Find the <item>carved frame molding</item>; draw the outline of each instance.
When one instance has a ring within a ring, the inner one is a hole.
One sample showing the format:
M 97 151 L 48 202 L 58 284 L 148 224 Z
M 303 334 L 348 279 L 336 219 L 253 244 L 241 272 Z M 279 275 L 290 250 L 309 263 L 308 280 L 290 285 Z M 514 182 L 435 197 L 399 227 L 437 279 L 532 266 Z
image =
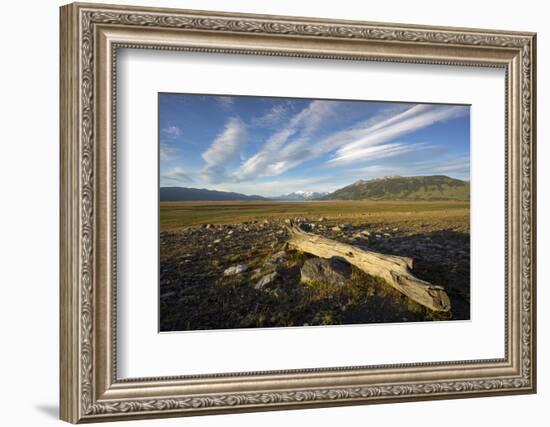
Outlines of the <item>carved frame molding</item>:
M 535 297 L 535 34 L 523 33 L 297 18 L 84 4 L 71 4 L 61 8 L 61 397 L 61 419 L 74 422 L 337 405 L 535 392 L 536 385 Z M 116 379 L 116 288 L 116 258 L 113 254 L 116 247 L 116 186 L 114 180 L 117 153 L 113 150 L 116 126 L 116 50 L 121 47 L 308 57 L 338 59 L 503 67 L 507 73 L 507 177 L 507 255 L 506 357 L 501 360 L 465 361 L 373 367 L 356 367 L 167 378 L 121 381 Z

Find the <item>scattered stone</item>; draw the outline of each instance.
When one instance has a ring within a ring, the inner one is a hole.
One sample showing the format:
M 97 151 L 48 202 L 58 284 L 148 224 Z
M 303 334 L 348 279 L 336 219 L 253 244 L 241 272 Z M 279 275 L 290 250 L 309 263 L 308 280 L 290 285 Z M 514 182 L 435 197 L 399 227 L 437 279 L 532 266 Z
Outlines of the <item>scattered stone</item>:
M 221 239 L 217 239 L 212 242 L 215 244 L 221 243 Z
M 391 237 L 391 234 L 387 233 L 384 233 L 383 236 L 386 237 Z
M 279 265 L 284 263 L 287 255 L 286 251 L 282 250 L 281 250 L 270 257 L 266 262 L 271 265 L 276 266 L 274 265 Z
M 327 221 L 326 220 L 326 218 L 325 217 L 321 217 L 317 220 L 321 222 Z
M 362 231 L 360 231 L 360 234 L 368 237 L 369 235 L 370 237 L 371 233 L 369 231 L 365 230 Z
M 230 267 L 223 271 L 225 276 L 230 276 L 239 274 L 247 270 L 248 266 L 244 264 L 238 264 Z
M 266 275 L 261 278 L 254 286 L 255 289 L 260 290 L 273 283 L 279 274 L 277 272 L 273 272 L 271 273 Z
M 292 222 L 292 220 L 288 218 L 284 220 L 285 224 L 290 225 Z
M 337 232 L 341 232 L 342 230 L 339 226 L 335 226 L 331 228 L 332 231 Z
M 394 232 L 398 232 L 399 230 L 399 228 L 393 228 L 392 231 Z
M 351 266 L 344 261 L 334 258 L 329 259 L 329 260 L 321 258 L 309 258 L 304 264 L 301 269 L 301 283 L 319 282 L 323 282 L 336 285 L 346 285 L 351 275 Z
M 234 231 L 233 230 L 229 230 L 227 233 L 227 235 L 232 235 Z
M 345 223 L 344 224 L 340 224 L 339 227 L 344 230 L 350 229 L 353 228 L 351 224 Z
M 160 299 L 162 300 L 167 299 L 176 295 L 176 292 L 172 291 L 170 292 L 163 293 L 160 295 Z
M 210 229 L 214 227 L 212 224 L 206 224 L 205 228 L 208 229 Z

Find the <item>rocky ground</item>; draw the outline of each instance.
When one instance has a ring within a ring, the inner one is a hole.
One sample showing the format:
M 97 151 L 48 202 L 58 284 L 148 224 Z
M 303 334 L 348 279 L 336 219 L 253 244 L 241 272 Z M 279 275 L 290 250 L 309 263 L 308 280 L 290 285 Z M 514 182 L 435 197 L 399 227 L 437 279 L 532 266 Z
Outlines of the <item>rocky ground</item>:
M 445 287 L 452 304 L 452 314 L 443 316 L 437 315 L 412 301 L 382 281 L 372 277 L 345 263 L 325 260 L 288 249 L 285 244 L 289 236 L 287 225 L 290 219 L 260 220 L 237 224 L 203 225 L 160 234 L 160 311 L 161 331 L 370 323 L 460 319 L 469 319 L 470 242 L 468 220 L 441 216 L 425 222 L 406 217 L 380 222 L 361 218 L 346 222 L 339 218 L 291 218 L 295 223 L 313 233 L 362 248 L 383 253 L 413 257 L 415 275 L 419 278 Z

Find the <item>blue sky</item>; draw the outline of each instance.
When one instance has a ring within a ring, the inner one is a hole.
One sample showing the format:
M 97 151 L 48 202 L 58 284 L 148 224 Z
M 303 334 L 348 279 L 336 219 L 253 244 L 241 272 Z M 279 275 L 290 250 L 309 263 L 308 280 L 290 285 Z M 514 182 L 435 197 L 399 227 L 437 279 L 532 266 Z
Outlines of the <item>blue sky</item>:
M 461 105 L 429 104 L 257 97 L 173 94 L 161 93 L 159 100 L 160 186 L 182 186 L 272 196 L 298 191 L 333 191 L 360 179 L 369 179 L 392 175 L 407 176 L 441 174 L 469 181 L 470 165 L 470 107 Z

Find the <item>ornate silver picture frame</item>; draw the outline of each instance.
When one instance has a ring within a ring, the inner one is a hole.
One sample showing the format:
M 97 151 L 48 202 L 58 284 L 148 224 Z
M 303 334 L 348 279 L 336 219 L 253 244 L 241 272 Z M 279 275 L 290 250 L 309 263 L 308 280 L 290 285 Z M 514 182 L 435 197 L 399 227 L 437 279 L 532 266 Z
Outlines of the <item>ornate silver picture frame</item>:
M 60 120 L 61 149 L 60 292 L 60 419 L 73 423 L 361 404 L 529 393 L 536 392 L 536 241 L 535 125 L 536 37 L 533 33 L 344 21 L 76 3 L 61 7 Z M 319 368 L 165 377 L 121 379 L 117 376 L 117 338 L 116 129 L 117 50 L 124 48 L 273 56 L 455 66 L 494 67 L 503 69 L 506 77 L 502 95 L 505 99 L 505 202 L 505 275 L 504 358 L 495 359 Z

